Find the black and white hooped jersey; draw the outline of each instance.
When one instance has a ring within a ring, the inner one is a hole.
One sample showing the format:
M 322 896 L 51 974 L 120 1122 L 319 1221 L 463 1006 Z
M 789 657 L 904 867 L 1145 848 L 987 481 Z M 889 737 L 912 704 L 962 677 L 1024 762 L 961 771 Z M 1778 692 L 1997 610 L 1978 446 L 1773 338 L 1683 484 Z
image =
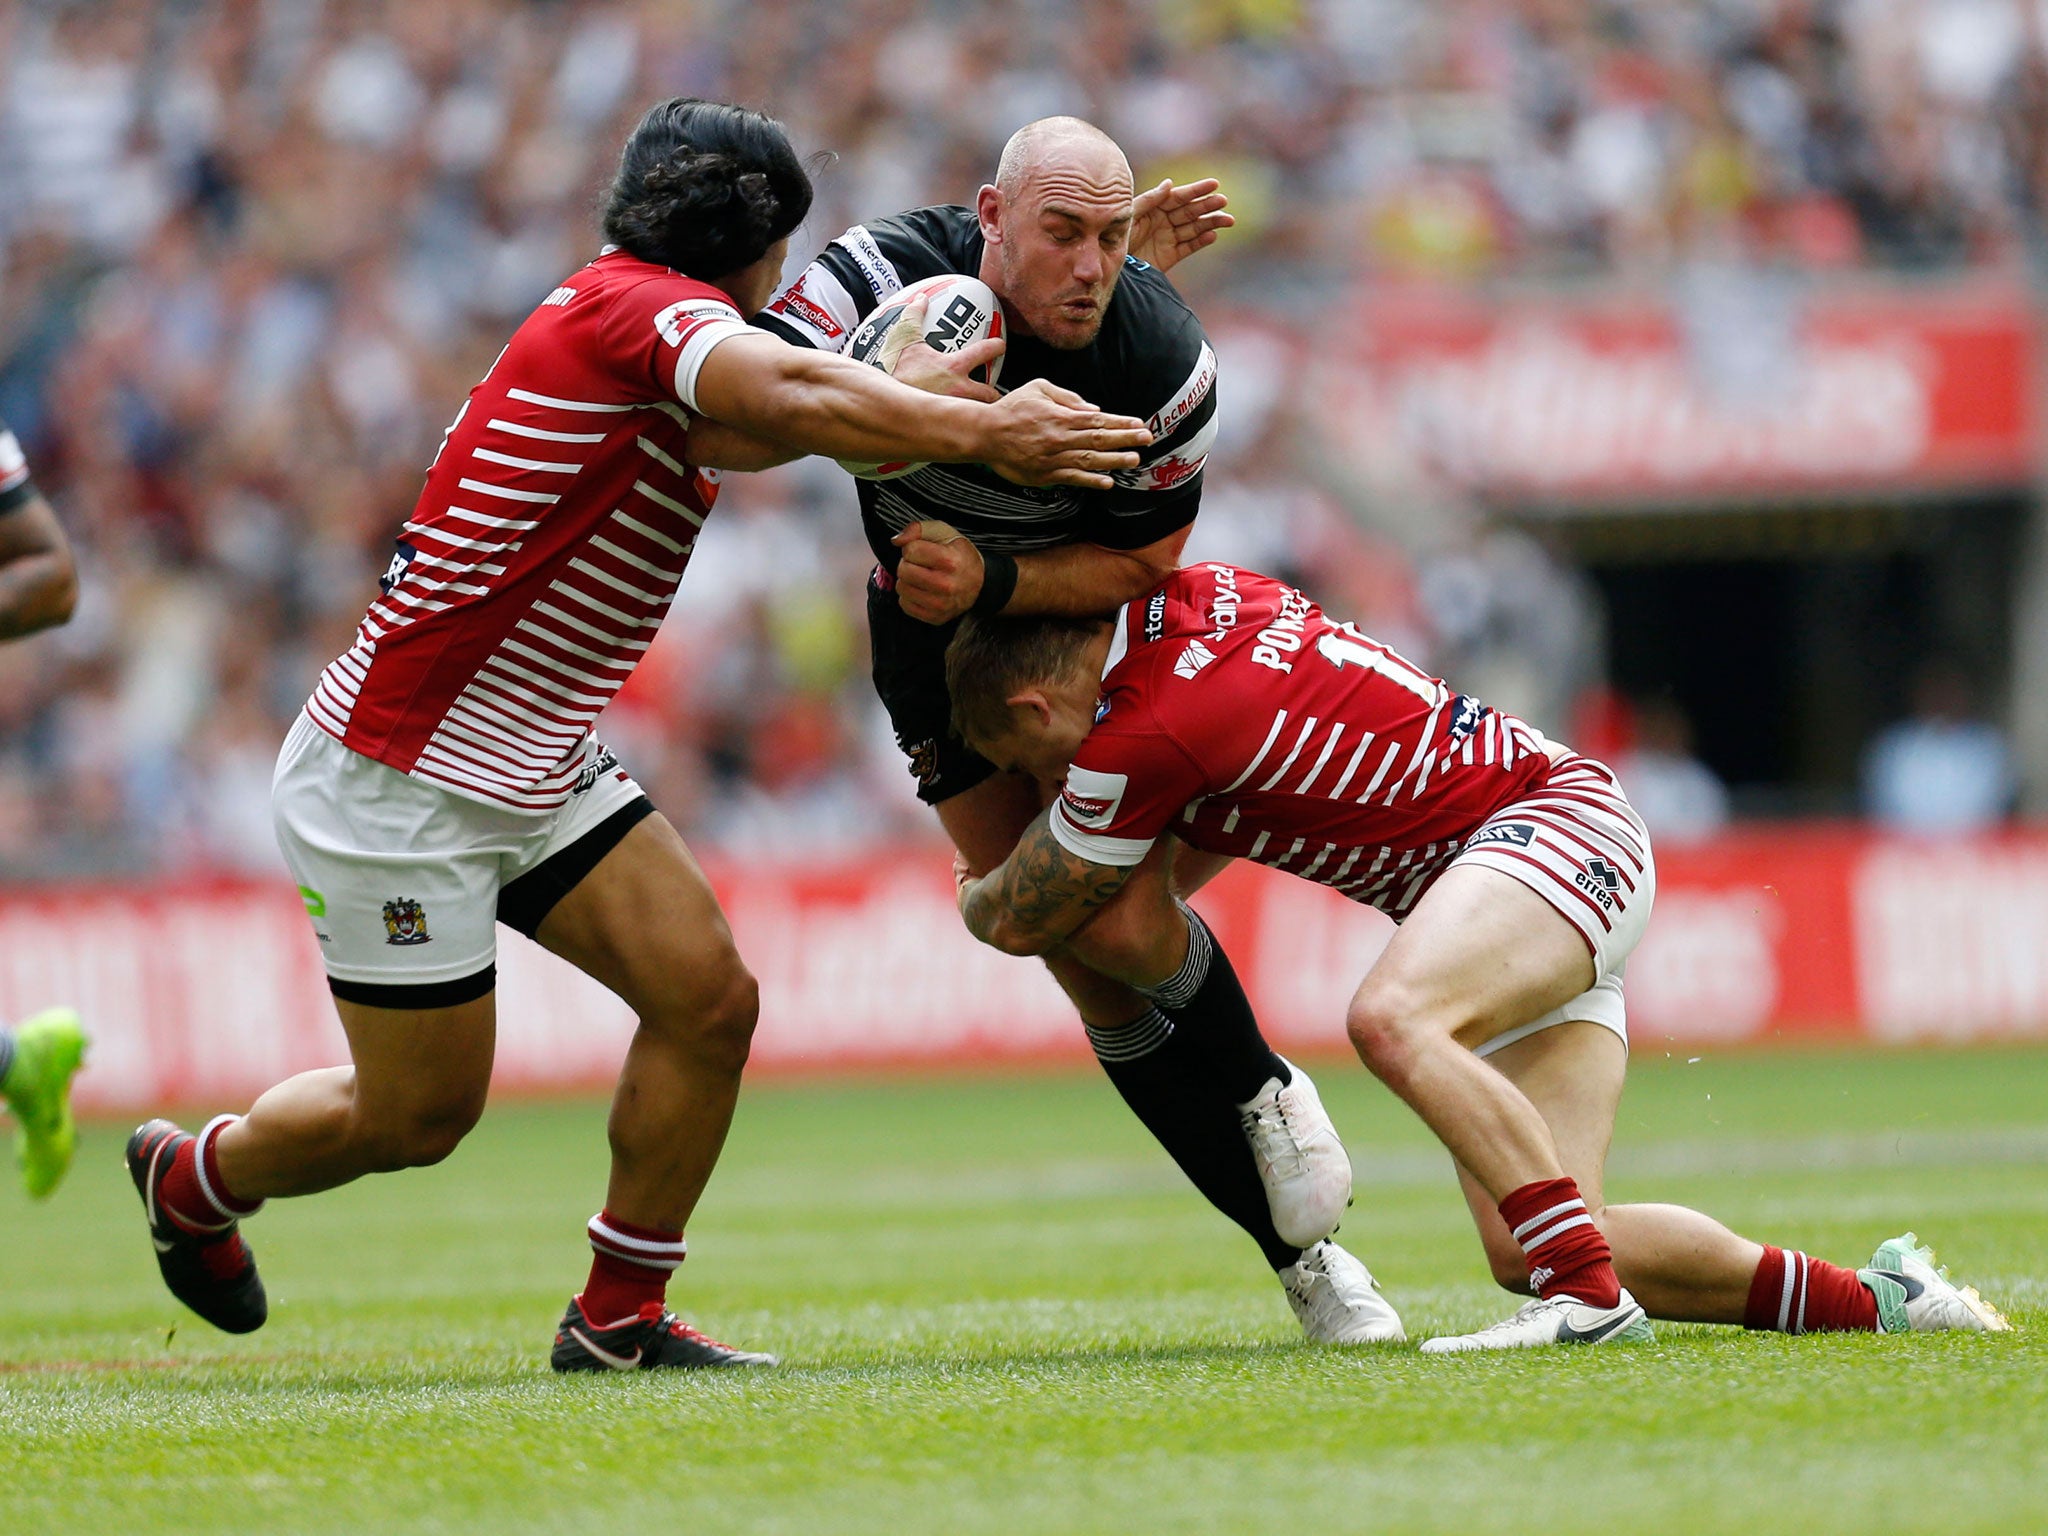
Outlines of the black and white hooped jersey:
M 1186 526 L 1197 513 L 1204 462 L 1216 435 L 1216 357 L 1199 321 L 1160 270 L 1127 257 L 1096 339 L 1084 349 L 1060 350 L 1024 335 L 1010 335 L 999 380 L 1008 389 L 1038 377 L 1079 394 L 1102 410 L 1145 420 L 1155 436 L 1139 467 L 1119 474 L 1113 491 L 1017 486 L 980 465 L 934 464 L 893 480 L 858 481 L 864 527 L 878 560 L 893 571 L 899 558 L 889 539 L 909 524 L 927 518 L 944 519 L 981 547 L 1017 554 L 1083 541 L 1117 549 L 1140 549 Z M 833 242 L 754 322 L 789 341 L 838 351 L 869 313 L 909 283 L 940 274 L 978 275 L 985 243 L 972 208 L 935 205 L 852 227 Z

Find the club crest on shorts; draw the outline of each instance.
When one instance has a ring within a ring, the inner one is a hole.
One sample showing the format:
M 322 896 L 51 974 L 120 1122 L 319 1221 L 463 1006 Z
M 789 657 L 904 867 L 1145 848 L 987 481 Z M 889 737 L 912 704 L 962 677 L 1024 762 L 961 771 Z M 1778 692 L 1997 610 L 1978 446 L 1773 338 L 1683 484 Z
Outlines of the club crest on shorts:
M 385 903 L 382 909 L 388 944 L 402 946 L 422 944 L 430 940 L 423 908 L 417 900 L 410 898 L 398 898 Z

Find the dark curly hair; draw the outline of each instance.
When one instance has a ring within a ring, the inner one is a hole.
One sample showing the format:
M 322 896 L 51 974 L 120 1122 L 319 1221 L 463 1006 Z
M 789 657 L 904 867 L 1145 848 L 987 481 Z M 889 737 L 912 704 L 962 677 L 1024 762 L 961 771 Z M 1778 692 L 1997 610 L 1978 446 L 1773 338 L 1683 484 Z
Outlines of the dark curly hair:
M 814 196 L 811 180 L 780 122 L 754 111 L 725 103 L 678 97 L 652 107 L 628 139 L 603 212 L 604 238 L 642 260 L 672 267 L 687 276 L 708 281 L 750 266 L 803 222 Z

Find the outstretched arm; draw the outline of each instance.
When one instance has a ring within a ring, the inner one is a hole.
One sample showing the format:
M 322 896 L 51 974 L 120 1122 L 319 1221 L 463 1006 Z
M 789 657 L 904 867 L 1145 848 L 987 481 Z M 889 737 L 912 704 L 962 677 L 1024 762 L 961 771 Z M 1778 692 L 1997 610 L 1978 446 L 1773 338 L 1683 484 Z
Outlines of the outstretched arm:
M 1100 413 L 1070 393 L 1036 380 L 993 404 L 935 395 L 898 383 L 875 368 L 758 333 L 725 340 L 702 358 L 693 390 L 699 414 L 748 434 L 810 453 L 865 460 L 908 459 L 939 462 L 980 462 L 1021 483 L 1108 489 L 1113 471 L 1136 466 L 1136 449 L 1150 443 L 1150 433 L 1134 419 Z
M 1092 863 L 1073 854 L 1056 839 L 1049 827 L 1050 810 L 1039 814 L 1004 861 L 984 877 L 973 878 L 962 858 L 955 861 L 959 908 L 968 927 L 978 940 L 1006 953 L 1023 956 L 1044 954 L 1063 942 L 1121 889 L 1136 866 L 1122 867 Z

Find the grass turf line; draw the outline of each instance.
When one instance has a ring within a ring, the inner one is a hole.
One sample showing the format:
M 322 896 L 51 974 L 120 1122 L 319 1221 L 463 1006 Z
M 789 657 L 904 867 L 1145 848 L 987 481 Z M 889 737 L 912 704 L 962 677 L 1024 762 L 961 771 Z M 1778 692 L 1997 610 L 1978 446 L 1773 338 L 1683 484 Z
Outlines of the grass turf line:
M 1998 1338 L 1781 1338 L 1664 1325 L 1650 1347 L 1436 1361 L 1394 1348 L 1309 1350 L 1249 1243 L 1197 1202 L 1104 1085 L 1090 1076 L 750 1089 L 674 1298 L 714 1334 L 783 1353 L 784 1371 L 740 1376 L 558 1380 L 544 1370 L 547 1335 L 586 1262 L 579 1231 L 603 1184 L 602 1109 L 594 1105 L 501 1105 L 449 1164 L 271 1208 L 249 1227 L 275 1298 L 272 1324 L 246 1341 L 215 1334 L 162 1293 L 119 1155 L 120 1127 L 89 1128 L 72 1181 L 47 1207 L 0 1193 L 0 1531 L 609 1531 L 647 1520 L 704 1532 L 1241 1531 L 1275 1523 L 1377 1531 L 1526 1533 L 1547 1507 L 1583 1531 L 1799 1533 L 1856 1522 L 1993 1533 L 2039 1528 L 2048 1488 L 2048 1052 L 1672 1058 L 1641 1048 L 1617 1137 L 1609 1197 L 1683 1199 L 1753 1234 L 1851 1264 L 1909 1225 L 2012 1313 L 2022 1332 Z M 1357 1067 L 1331 1062 L 1315 1074 L 1358 1165 L 1359 1200 L 1340 1238 L 1372 1263 L 1416 1336 L 1483 1324 L 1514 1305 L 1490 1284 L 1441 1152 Z

